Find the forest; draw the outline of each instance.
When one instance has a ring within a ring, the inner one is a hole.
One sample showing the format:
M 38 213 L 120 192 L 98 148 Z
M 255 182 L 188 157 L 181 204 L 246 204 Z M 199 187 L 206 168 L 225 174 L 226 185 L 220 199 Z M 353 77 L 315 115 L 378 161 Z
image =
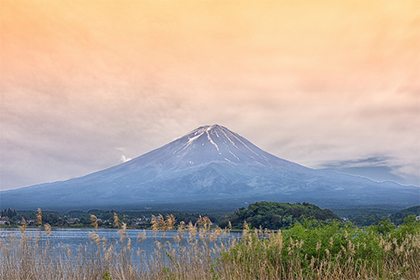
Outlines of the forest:
M 232 213 L 203 213 L 193 211 L 189 212 L 159 211 L 122 211 L 93 209 L 88 211 L 73 210 L 65 213 L 61 213 L 54 211 L 43 211 L 43 221 L 53 227 L 68 228 L 87 228 L 91 227 L 91 215 L 95 215 L 98 220 L 98 226 L 102 228 L 113 228 L 114 218 L 114 213 L 117 213 L 121 221 L 125 223 L 128 228 L 147 229 L 152 226 L 151 220 L 152 216 L 174 214 L 176 221 L 185 221 L 194 223 L 198 220 L 200 215 L 209 217 L 213 224 L 218 225 L 222 228 L 227 228 L 229 221 L 233 229 L 238 230 L 242 229 L 245 220 L 252 228 L 281 229 L 286 229 L 291 227 L 297 222 L 302 222 L 304 217 L 311 218 L 328 223 L 336 221 L 350 222 L 358 226 L 365 226 L 376 225 L 382 221 L 388 220 L 396 225 L 402 224 L 408 215 L 420 216 L 420 206 L 416 206 L 398 211 L 394 211 L 387 209 L 354 209 L 335 211 L 327 209 L 322 209 L 315 205 L 306 202 L 289 204 L 291 203 L 271 202 L 262 201 L 251 204 L 246 208 L 240 208 Z M 8 209 L 3 209 L 0 213 L 1 222 L 0 227 L 16 227 L 21 225 L 22 216 L 26 221 L 27 225 L 36 227 L 36 210 L 25 210 L 27 211 Z

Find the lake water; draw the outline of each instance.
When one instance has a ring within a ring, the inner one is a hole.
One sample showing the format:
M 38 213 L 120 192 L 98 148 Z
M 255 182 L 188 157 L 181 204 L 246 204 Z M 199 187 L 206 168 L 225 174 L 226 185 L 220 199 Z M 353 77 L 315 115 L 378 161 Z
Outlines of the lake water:
M 84 245 L 93 243 L 88 233 L 95 232 L 101 239 L 105 237 L 107 239 L 107 243 L 117 243 L 121 239 L 117 229 L 99 229 L 94 231 L 93 229 L 52 229 L 51 234 L 50 235 L 46 235 L 44 230 L 40 231 L 38 229 L 28 228 L 26 231 L 26 235 L 32 236 L 35 240 L 37 234 L 40 234 L 40 240 L 44 242 L 49 240 L 54 247 L 60 247 L 69 245 L 72 250 L 76 250 L 80 244 Z M 136 249 L 136 244 L 141 244 L 135 241 L 139 233 L 146 232 L 146 238 L 141 242 L 142 248 L 146 247 L 152 249 L 155 245 L 156 241 L 163 243 L 167 241 L 171 242 L 174 241 L 174 236 L 177 235 L 177 231 L 167 231 L 165 237 L 162 232 L 157 232 L 156 237 L 151 230 L 138 230 L 126 229 L 127 237 L 132 239 L 132 247 Z M 5 240 L 8 236 L 13 235 L 17 238 L 20 238 L 21 234 L 19 229 L 0 229 L 0 240 Z
M 52 229 L 51 234 L 50 235 L 46 235 L 44 230 L 29 228 L 25 231 L 27 236 L 32 236 L 32 240 L 38 240 L 37 243 L 41 245 L 50 243 L 52 245 L 57 249 L 61 248 L 64 250 L 70 248 L 74 255 L 80 246 L 82 245 L 88 248 L 96 246 L 90 237 L 88 233 L 95 232 L 101 239 L 106 238 L 108 246 L 111 242 L 117 251 L 121 248 L 119 229 L 99 229 L 94 231 L 93 229 Z M 131 247 L 133 252 L 137 250 L 143 250 L 145 255 L 151 255 L 156 248 L 156 243 L 158 242 L 167 246 L 170 244 L 173 248 L 177 248 L 179 243 L 175 242 L 175 236 L 178 236 L 178 231 L 159 231 L 155 234 L 150 230 L 144 230 L 126 229 L 126 237 L 131 239 Z M 0 229 L 0 242 L 6 242 L 12 235 L 18 239 L 22 236 L 19 229 Z M 219 240 L 215 244 L 219 245 L 222 241 L 227 248 L 229 239 L 230 238 L 240 239 L 240 233 L 231 233 L 226 235 L 222 235 Z M 137 237 L 139 233 L 143 234 L 147 237 L 140 242 L 138 242 Z M 183 240 L 187 239 L 189 233 L 183 232 Z M 195 238 L 197 239 L 199 243 L 202 242 L 198 234 Z M 129 239 L 124 239 L 122 243 L 126 244 Z M 56 251 L 59 253 L 60 249 Z

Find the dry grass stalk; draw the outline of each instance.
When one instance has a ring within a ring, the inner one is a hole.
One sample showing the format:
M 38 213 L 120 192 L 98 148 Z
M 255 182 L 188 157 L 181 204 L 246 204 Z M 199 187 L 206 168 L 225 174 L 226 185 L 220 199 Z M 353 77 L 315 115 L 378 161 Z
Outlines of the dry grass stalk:
M 332 238 L 314 243 L 315 256 L 309 257 L 304 252 L 306 243 L 298 237 L 288 238 L 286 233 L 257 229 L 252 232 L 245 222 L 241 243 L 237 244 L 237 239 L 232 236 L 227 240 L 222 238 L 229 235 L 229 229 L 211 228 L 211 220 L 205 217 L 195 224 L 180 223 L 175 243 L 167 242 L 163 243 L 157 242 L 153 255 L 147 256 L 140 246 L 137 250 L 131 248 L 131 241 L 124 223 L 119 231 L 121 245 L 109 243 L 95 232 L 89 233 L 91 240 L 96 245 L 89 249 L 86 245 L 74 252 L 68 247 L 54 248 L 47 242 L 40 246 L 36 240 L 24 234 L 18 239 L 12 236 L 0 244 L 0 279 L 148 279 L 271 279 L 315 279 L 320 280 L 329 279 L 333 280 L 344 279 L 420 279 L 420 234 L 409 234 L 404 237 L 394 239 L 389 236 L 379 236 L 376 241 L 383 252 L 381 265 L 371 264 L 357 256 L 360 250 L 367 247 L 366 243 L 354 243 L 348 233 L 344 233 L 344 242 L 339 252 L 333 252 L 333 245 L 341 241 Z M 167 216 L 165 220 L 160 216 L 154 219 L 155 229 L 165 231 L 174 227 L 174 217 Z M 141 241 L 147 238 L 147 231 L 138 234 L 137 240 Z M 26 223 L 22 222 L 22 229 Z
M 119 218 L 116 212 L 114 212 L 113 217 L 114 218 L 113 221 L 114 227 L 119 228 Z
M 98 229 L 98 224 L 97 220 L 98 220 L 96 216 L 92 214 L 93 215 L 90 215 L 91 220 L 92 222 L 92 226 L 96 229 L 94 230 Z
M 37 223 L 40 228 L 42 227 L 42 212 L 40 208 L 38 208 L 36 216 L 37 220 Z
M 23 234 L 25 233 L 27 228 L 27 224 L 25 219 L 22 215 L 21 224 L 23 225 L 19 226 L 19 229 L 22 235 Z
M 47 235 L 51 235 L 51 227 L 47 222 L 45 225 L 44 223 L 45 234 Z

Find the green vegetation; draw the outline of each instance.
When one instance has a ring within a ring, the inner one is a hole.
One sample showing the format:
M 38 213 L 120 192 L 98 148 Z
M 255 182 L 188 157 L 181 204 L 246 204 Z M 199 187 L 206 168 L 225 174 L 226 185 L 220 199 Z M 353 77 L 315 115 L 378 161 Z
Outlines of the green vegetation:
M 323 221 L 333 220 L 337 221 L 341 220 L 338 216 L 328 209 L 324 210 L 320 209 L 318 206 L 305 202 L 301 204 L 299 203 L 291 204 L 287 203 L 269 202 L 262 201 L 249 205 L 247 209 L 241 208 L 233 213 L 224 218 L 220 225 L 222 228 L 227 226 L 229 221 L 234 229 L 242 229 L 243 223 L 245 221 L 251 225 L 251 227 L 258 228 L 272 229 L 274 230 L 288 228 L 292 226 L 297 222 L 302 222 L 305 217 L 312 217 L 318 220 Z
M 403 223 L 406 217 L 412 215 L 416 216 L 420 216 L 420 205 L 418 206 L 416 206 L 404 209 L 395 213 L 390 216 L 391 221 L 395 224 L 398 225 Z
M 396 225 L 402 224 L 405 218 L 410 215 L 420 216 L 420 206 L 411 207 L 403 210 L 375 208 L 364 208 L 324 210 L 315 205 L 307 203 L 299 203 L 291 204 L 287 203 L 267 202 L 264 201 L 251 204 L 247 208 L 241 208 L 233 213 L 227 215 L 223 212 L 197 213 L 166 211 L 140 210 L 142 211 L 119 211 L 109 210 L 109 211 L 94 209 L 87 211 L 74 210 L 66 213 L 61 213 L 53 211 L 44 211 L 43 216 L 44 222 L 49 224 L 54 227 L 69 228 L 87 228 L 91 226 L 90 215 L 96 215 L 98 226 L 102 228 L 114 228 L 113 213 L 117 213 L 121 221 L 126 224 L 128 228 L 145 229 L 150 228 L 152 215 L 164 214 L 173 214 L 178 221 L 191 221 L 196 224 L 198 215 L 206 216 L 210 218 L 214 224 L 217 224 L 223 228 L 228 226 L 228 221 L 230 221 L 234 229 L 238 230 L 242 229 L 244 219 L 253 227 L 258 228 L 260 227 L 270 229 L 284 229 L 289 228 L 297 222 L 302 222 L 304 217 L 312 217 L 322 221 L 334 220 L 343 219 L 361 227 L 375 225 L 382 221 L 389 219 Z M 28 226 L 37 226 L 36 219 L 36 211 L 26 211 L 9 209 L 0 210 L 0 227 L 16 227 L 21 225 L 22 216 L 26 221 Z
M 402 224 L 407 216 L 411 215 L 420 216 L 420 206 L 415 206 L 403 210 L 390 208 L 385 209 L 383 208 L 364 208 L 342 209 L 334 209 L 334 214 L 335 213 L 341 217 L 345 217 L 349 221 L 353 223 L 358 226 L 366 226 L 375 225 L 382 221 L 389 219 L 396 225 Z
M 108 211 L 94 209 L 87 211 L 73 210 L 63 214 L 53 211 L 43 211 L 43 221 L 54 227 L 69 228 L 87 228 L 91 227 L 91 215 L 96 215 L 98 227 L 105 228 L 115 228 L 114 223 L 114 212 L 118 215 L 121 223 L 125 223 L 128 228 L 145 229 L 150 228 L 152 224 L 151 221 L 152 215 L 156 215 L 161 214 L 166 215 L 170 212 L 142 211 L 116 211 L 112 210 Z M 17 227 L 21 225 L 22 218 L 25 219 L 27 226 L 38 227 L 36 220 L 37 211 L 31 211 L 27 210 L 23 211 L 17 211 L 10 209 L 6 209 L 0 212 L 0 217 L 5 218 L 5 223 L 0 227 Z M 198 213 L 171 212 L 178 221 L 192 221 L 193 223 L 197 222 Z M 205 214 L 202 216 L 207 216 L 216 223 L 218 222 L 221 216 L 213 214 Z
M 230 263 L 239 271 L 238 275 L 245 274 L 247 279 L 419 279 L 420 273 L 420 222 L 416 221 L 414 216 L 408 216 L 405 221 L 398 229 L 388 220 L 367 228 L 361 229 L 349 223 L 343 225 L 337 222 L 326 224 L 315 220 L 304 219 L 303 223 L 296 223 L 293 228 L 275 233 L 256 230 L 252 233 L 244 230 L 243 241 L 222 255 L 223 264 Z
M 340 217 L 351 218 L 369 215 L 376 215 L 382 217 L 386 217 L 402 209 L 398 208 L 362 208 L 358 207 L 360 208 L 356 208 L 334 209 L 330 209 Z
M 0 217 L 5 217 L 12 218 L 16 216 L 17 215 L 16 211 L 9 208 L 5 209 L 0 212 Z
M 420 222 L 413 216 L 406 217 L 404 223 L 397 228 L 388 220 L 366 228 L 359 228 L 350 223 L 331 221 L 327 223 L 313 219 L 303 218 L 288 230 L 278 231 L 258 229 L 250 230 L 246 221 L 240 240 L 230 235 L 230 230 L 212 226 L 211 220 L 207 217 L 199 217 L 195 224 L 179 222 L 177 228 L 178 234 L 174 235 L 172 242 L 155 242 L 155 249 L 147 257 L 141 247 L 144 238 L 150 238 L 145 231 L 140 233 L 137 238 L 129 236 L 126 225 L 119 222 L 118 215 L 113 215 L 115 226 L 119 227 L 120 238 L 116 245 L 100 237 L 94 229 L 89 235 L 93 244 L 80 245 L 78 251 L 73 251 L 68 247 L 53 247 L 48 240 L 41 242 L 39 236 L 27 235 L 25 219 L 20 227 L 21 237 L 17 238 L 13 236 L 0 242 L 0 279 L 204 279 L 208 280 L 225 279 L 257 279 L 261 280 L 276 279 L 314 279 L 318 280 L 359 279 L 420 279 Z M 152 216 L 151 222 L 153 231 L 147 233 L 155 235 L 160 231 L 165 235 L 167 230 L 174 230 L 176 222 L 174 215 L 160 216 Z M 41 230 L 44 220 L 42 211 L 38 209 L 36 218 Z M 46 236 L 53 234 L 48 224 L 44 224 Z M 95 228 L 97 217 L 91 213 L 91 222 Z M 138 242 L 140 247 L 136 250 L 132 248 L 132 242 Z

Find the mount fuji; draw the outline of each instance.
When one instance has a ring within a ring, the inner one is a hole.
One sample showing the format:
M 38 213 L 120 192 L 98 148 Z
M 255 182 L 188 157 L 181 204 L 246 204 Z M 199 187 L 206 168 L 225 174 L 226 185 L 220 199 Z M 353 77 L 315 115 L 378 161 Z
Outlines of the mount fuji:
M 312 202 L 322 207 L 341 208 L 356 206 L 382 206 L 407 207 L 420 204 L 420 188 L 412 186 L 405 186 L 392 182 L 376 182 L 366 178 L 309 168 L 277 157 L 262 150 L 243 137 L 222 126 L 214 125 L 200 127 L 181 137 L 159 148 L 124 163 L 85 176 L 64 181 L 42 184 L 19 189 L 0 192 L 0 208 L 29 209 L 38 207 L 54 210 L 103 208 L 101 209 L 174 209 L 234 209 L 256 201 L 262 200 L 288 202 Z

